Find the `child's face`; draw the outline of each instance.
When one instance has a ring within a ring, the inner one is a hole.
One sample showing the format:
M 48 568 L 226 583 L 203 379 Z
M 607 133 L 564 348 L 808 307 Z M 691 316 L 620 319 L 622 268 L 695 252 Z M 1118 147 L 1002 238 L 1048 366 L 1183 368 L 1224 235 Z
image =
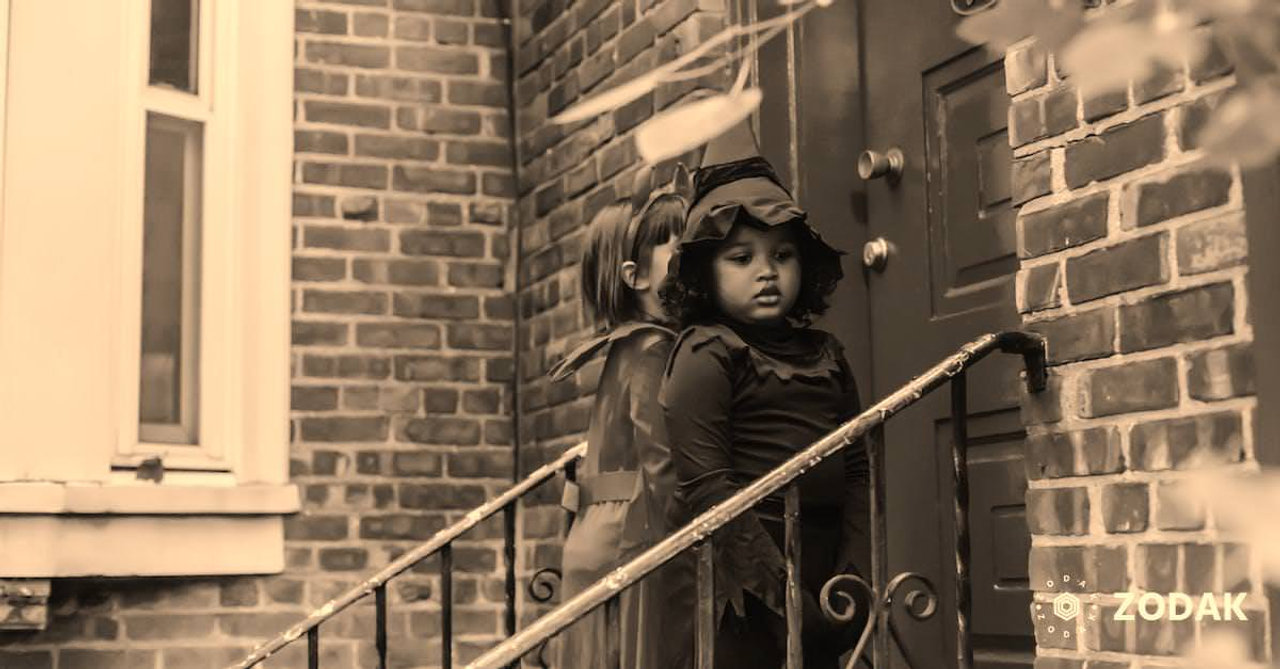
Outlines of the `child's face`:
M 801 280 L 801 269 L 798 245 L 794 242 L 791 226 L 776 226 L 763 230 L 747 225 L 735 225 L 712 259 L 713 277 L 717 304 L 724 314 L 733 319 L 747 324 L 776 324 L 784 321 L 799 295 Z

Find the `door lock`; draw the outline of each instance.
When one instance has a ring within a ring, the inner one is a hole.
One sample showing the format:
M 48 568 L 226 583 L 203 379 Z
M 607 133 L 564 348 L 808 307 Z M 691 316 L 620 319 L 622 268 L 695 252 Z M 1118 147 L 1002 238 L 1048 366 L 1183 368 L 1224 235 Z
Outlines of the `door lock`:
M 862 256 L 864 267 L 881 273 L 886 267 L 892 251 L 892 245 L 884 237 L 878 237 L 869 241 L 864 244 Z
M 882 178 L 893 181 L 901 176 L 905 167 L 905 156 L 899 148 L 893 147 L 883 153 L 872 150 L 865 150 L 861 153 L 857 162 L 857 170 L 860 177 L 864 180 L 870 180 Z

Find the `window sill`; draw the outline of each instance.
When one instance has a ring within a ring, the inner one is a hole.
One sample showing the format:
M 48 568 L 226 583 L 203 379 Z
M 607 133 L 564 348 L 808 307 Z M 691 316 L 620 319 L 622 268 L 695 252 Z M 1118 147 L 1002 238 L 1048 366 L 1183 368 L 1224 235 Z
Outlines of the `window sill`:
M 41 483 L 0 483 L 0 578 L 47 578 L 101 576 L 184 576 L 279 573 L 284 568 L 283 515 L 299 510 L 298 492 L 293 485 L 202 486 L 188 485 L 110 485 Z

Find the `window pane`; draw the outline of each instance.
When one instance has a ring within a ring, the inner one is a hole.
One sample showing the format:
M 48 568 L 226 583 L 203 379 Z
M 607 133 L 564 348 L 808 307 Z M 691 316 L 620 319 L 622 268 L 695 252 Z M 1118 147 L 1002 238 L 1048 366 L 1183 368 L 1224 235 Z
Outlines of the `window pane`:
M 165 86 L 193 93 L 197 92 L 197 68 L 199 0 L 152 0 L 150 35 L 150 60 L 149 81 L 150 85 Z
M 198 359 L 199 227 L 202 139 L 201 124 L 150 113 L 147 122 L 143 251 L 140 398 L 139 414 L 141 439 L 148 442 L 196 444 L 196 399 Z

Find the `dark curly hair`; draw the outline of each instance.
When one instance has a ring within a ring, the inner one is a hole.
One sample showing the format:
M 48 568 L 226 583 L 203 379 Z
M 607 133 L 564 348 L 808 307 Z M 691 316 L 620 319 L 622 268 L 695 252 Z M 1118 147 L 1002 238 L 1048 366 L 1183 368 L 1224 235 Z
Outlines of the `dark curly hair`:
M 712 321 L 719 310 L 715 300 L 712 261 L 724 239 L 709 239 L 681 246 L 673 258 L 672 270 L 659 293 L 664 308 L 669 316 L 681 327 Z M 795 303 L 787 316 L 796 325 L 805 326 L 828 309 L 828 300 L 841 277 L 838 263 L 834 267 L 820 259 L 829 252 L 800 218 L 786 224 L 799 248 L 801 271 L 801 287 Z M 741 215 L 734 225 L 744 224 L 762 227 L 758 222 Z

